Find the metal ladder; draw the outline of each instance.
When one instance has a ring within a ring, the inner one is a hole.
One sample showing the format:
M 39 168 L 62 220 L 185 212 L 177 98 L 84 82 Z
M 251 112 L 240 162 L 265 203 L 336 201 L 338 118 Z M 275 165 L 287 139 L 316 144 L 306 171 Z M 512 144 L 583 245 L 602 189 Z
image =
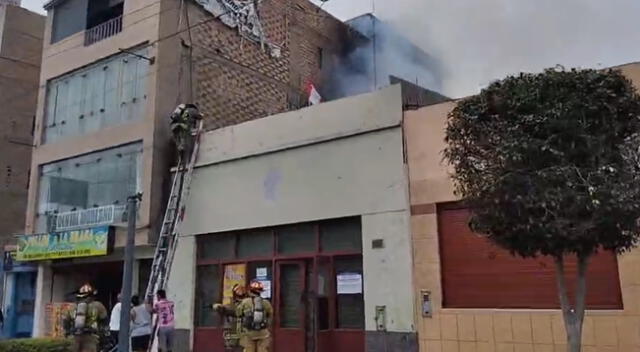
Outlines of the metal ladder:
M 149 281 L 146 289 L 145 296 L 146 302 L 152 302 L 155 292 L 160 289 L 164 289 L 168 281 L 180 234 L 180 226 L 184 218 L 185 212 L 185 202 L 188 198 L 189 194 L 193 171 L 196 163 L 200 145 L 200 139 L 203 129 L 203 119 L 197 121 L 197 126 L 191 133 L 193 140 L 193 146 L 189 160 L 184 160 L 181 154 L 178 158 L 178 164 L 173 178 L 171 190 L 160 233 L 155 250 Z M 153 328 L 149 345 L 149 351 L 154 344 L 158 326 L 156 318 Z

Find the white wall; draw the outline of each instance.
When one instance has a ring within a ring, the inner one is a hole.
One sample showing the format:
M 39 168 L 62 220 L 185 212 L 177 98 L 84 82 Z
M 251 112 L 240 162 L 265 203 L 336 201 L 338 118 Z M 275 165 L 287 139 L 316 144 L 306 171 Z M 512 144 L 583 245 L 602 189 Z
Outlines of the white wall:
M 247 228 L 251 228 L 347 216 L 407 209 L 406 182 L 402 161 L 402 137 L 400 127 L 278 152 L 197 169 L 194 174 L 183 229 L 185 234 L 200 234 Z
M 167 287 L 167 296 L 175 302 L 176 329 L 192 329 L 194 316 L 195 290 L 195 284 L 196 280 L 195 275 L 196 242 L 194 236 L 183 236 L 179 240 L 175 255 L 173 264 Z
M 409 318 L 413 316 L 414 312 L 413 302 L 412 265 L 409 211 L 399 211 L 376 214 L 364 215 L 362 219 L 363 256 L 366 321 L 366 330 L 376 330 L 375 312 L 376 306 L 386 306 L 386 322 L 387 330 L 398 332 L 415 332 L 414 320 Z M 382 238 L 384 245 L 383 249 L 372 249 L 371 241 Z

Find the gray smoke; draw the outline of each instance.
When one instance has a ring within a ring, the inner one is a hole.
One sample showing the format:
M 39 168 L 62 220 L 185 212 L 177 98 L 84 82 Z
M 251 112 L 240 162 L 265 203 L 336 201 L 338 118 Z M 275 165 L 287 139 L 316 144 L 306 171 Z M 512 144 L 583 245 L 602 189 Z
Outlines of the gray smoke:
M 558 64 L 568 67 L 585 67 L 602 68 L 640 60 L 640 1 L 636 0 L 457 0 L 453 1 L 437 0 L 375 0 L 376 15 L 400 29 L 402 33 L 442 64 L 443 93 L 455 97 L 476 93 L 481 86 L 512 73 L 524 71 L 535 72 Z M 352 15 L 354 11 L 367 12 L 371 10 L 372 0 L 331 0 L 323 7 L 339 17 Z
M 428 89 L 439 91 L 443 88 L 440 63 L 409 40 L 391 25 L 383 22 L 370 15 L 364 15 L 347 21 L 348 25 L 362 35 L 360 40 L 351 41 L 356 44 L 350 49 L 346 55 L 333 62 L 330 72 L 330 87 L 326 87 L 328 98 L 335 98 L 354 95 L 374 90 L 389 85 L 391 76 L 396 77 Z

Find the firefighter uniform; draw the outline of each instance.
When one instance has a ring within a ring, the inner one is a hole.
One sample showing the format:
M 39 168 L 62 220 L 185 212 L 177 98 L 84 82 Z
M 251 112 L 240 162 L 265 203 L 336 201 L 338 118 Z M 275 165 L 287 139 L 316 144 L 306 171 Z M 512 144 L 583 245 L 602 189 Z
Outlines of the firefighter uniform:
M 183 155 L 187 156 L 190 152 L 192 142 L 190 137 L 192 129 L 196 127 L 197 120 L 203 119 L 196 106 L 192 104 L 180 104 L 170 116 L 170 123 L 171 129 L 176 146 L 179 152 Z
M 271 334 L 269 330 L 273 315 L 273 309 L 269 301 L 260 297 L 260 293 L 264 289 L 261 283 L 256 281 L 251 283 L 249 297 L 242 300 L 236 310 L 237 317 L 241 320 L 240 345 L 244 348 L 244 352 L 269 352 L 271 347 Z M 263 319 L 262 324 L 254 324 L 254 320 L 257 305 L 261 305 L 261 311 Z
M 105 307 L 99 302 L 94 300 L 94 289 L 89 285 L 84 285 L 79 291 L 77 295 L 78 301 L 73 308 L 67 311 L 64 317 L 66 332 L 74 337 L 73 352 L 97 352 L 99 341 L 99 333 L 102 325 L 108 317 L 108 313 Z M 84 308 L 81 313 L 79 308 L 82 304 Z M 82 318 L 78 317 L 82 314 Z

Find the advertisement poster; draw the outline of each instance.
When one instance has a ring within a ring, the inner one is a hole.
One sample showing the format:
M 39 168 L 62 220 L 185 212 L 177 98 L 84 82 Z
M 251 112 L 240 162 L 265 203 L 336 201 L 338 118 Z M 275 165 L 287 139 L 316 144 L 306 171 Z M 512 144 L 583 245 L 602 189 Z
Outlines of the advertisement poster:
M 223 304 L 231 304 L 233 295 L 232 290 L 234 285 L 238 284 L 244 286 L 246 285 L 246 264 L 234 264 L 232 265 L 226 265 L 224 270 L 223 287 Z
M 357 273 L 343 273 L 337 275 L 337 294 L 358 294 L 362 293 L 362 275 Z
M 54 338 L 63 338 L 65 334 L 63 323 L 63 321 L 65 314 L 68 310 L 73 308 L 73 303 L 50 303 L 45 306 L 45 333 L 47 337 Z
M 100 256 L 108 254 L 109 240 L 109 226 L 101 226 L 93 228 L 37 235 L 24 235 L 18 237 L 18 246 L 15 259 L 18 261 L 33 261 L 80 257 Z

